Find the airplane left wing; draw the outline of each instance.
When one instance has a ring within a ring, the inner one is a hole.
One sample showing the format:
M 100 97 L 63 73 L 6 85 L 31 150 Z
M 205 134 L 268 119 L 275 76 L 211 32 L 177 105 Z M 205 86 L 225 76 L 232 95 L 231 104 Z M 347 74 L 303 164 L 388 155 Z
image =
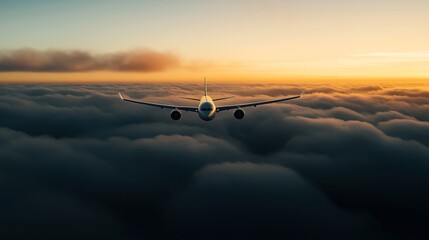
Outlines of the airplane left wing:
M 169 109 L 176 109 L 186 111 L 197 112 L 198 110 L 198 108 L 197 107 L 185 106 L 180 106 L 172 105 L 157 103 L 142 101 L 135 100 L 124 98 L 120 92 L 119 94 L 120 98 L 124 101 L 140 104 L 141 104 L 154 107 L 158 107 L 162 109 L 164 108 Z
M 259 105 L 269 104 L 279 102 L 286 101 L 294 99 L 299 98 L 302 96 L 300 95 L 296 96 L 286 98 L 276 99 L 272 100 L 255 102 L 232 105 L 228 105 L 222 106 L 217 107 L 217 111 L 223 111 L 233 109 L 248 107 L 253 106 L 255 107 Z

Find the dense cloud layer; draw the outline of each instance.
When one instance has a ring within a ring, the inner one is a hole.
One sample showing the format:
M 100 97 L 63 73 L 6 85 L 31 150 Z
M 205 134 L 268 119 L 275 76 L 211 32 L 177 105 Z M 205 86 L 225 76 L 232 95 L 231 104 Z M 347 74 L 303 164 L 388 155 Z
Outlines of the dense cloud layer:
M 27 48 L 4 52 L 0 52 L 0 72 L 9 72 L 13 71 L 28 72 L 75 72 L 98 71 L 135 71 L 139 72 L 162 71 L 173 67 L 177 67 L 180 63 L 179 58 L 173 54 L 157 52 L 152 50 L 140 50 L 110 54 L 99 55 L 95 55 L 85 51 L 78 50 L 70 51 L 56 50 L 40 51 Z
M 247 109 L 245 118 L 240 121 L 233 118 L 231 111 L 220 113 L 213 122 L 201 122 L 194 113 L 184 113 L 180 122 L 169 119 L 169 111 L 121 102 L 116 95 L 119 90 L 133 97 L 154 101 L 189 105 L 196 102 L 176 99 L 170 96 L 199 96 L 202 87 L 194 84 L 147 84 L 143 85 L 0 85 L 0 179 L 1 237 L 5 239 L 26 239 L 31 237 L 71 239 L 94 238 L 119 239 L 385 239 L 427 239 L 429 219 L 429 92 L 424 84 L 411 89 L 395 85 L 378 86 L 256 85 L 210 85 L 209 90 L 213 98 L 235 94 L 236 98 L 217 104 L 256 100 L 305 92 L 304 98 L 286 103 Z

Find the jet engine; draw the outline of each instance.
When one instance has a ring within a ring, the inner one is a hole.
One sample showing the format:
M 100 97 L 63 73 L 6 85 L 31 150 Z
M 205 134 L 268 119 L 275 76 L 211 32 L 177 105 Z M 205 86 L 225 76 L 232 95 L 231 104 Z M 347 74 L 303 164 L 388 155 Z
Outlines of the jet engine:
M 181 112 L 177 110 L 173 110 L 170 115 L 173 120 L 179 120 L 181 117 Z
M 237 119 L 243 119 L 245 114 L 244 110 L 243 110 L 240 108 L 238 108 L 238 109 L 234 111 L 234 117 Z

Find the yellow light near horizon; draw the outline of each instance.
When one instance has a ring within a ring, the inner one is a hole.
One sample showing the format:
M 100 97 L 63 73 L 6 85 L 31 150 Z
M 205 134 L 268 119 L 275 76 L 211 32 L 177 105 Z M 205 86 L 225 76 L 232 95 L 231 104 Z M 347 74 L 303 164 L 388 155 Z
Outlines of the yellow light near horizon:
M 21 82 L 26 83 L 37 82 L 60 83 L 81 83 L 137 82 L 198 82 L 206 76 L 210 82 L 255 82 L 259 83 L 280 82 L 295 80 L 313 81 L 347 79 L 370 79 L 374 80 L 399 79 L 429 79 L 429 61 L 424 58 L 406 58 L 394 56 L 380 58 L 369 55 L 365 56 L 324 59 L 317 61 L 304 61 L 300 62 L 280 61 L 234 61 L 214 62 L 204 67 L 189 67 L 191 64 L 165 71 L 155 72 L 119 72 L 115 71 L 62 73 L 6 72 L 0 73 L 0 82 Z

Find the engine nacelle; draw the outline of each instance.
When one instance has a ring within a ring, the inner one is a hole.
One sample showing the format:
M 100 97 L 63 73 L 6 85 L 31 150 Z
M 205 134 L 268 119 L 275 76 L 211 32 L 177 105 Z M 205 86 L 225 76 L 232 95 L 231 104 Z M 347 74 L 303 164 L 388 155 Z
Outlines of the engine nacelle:
M 238 108 L 238 109 L 234 111 L 234 117 L 237 119 L 243 119 L 245 114 L 244 110 L 243 110 L 240 108 Z
M 173 120 L 179 120 L 181 117 L 181 112 L 177 110 L 173 110 L 170 115 Z

